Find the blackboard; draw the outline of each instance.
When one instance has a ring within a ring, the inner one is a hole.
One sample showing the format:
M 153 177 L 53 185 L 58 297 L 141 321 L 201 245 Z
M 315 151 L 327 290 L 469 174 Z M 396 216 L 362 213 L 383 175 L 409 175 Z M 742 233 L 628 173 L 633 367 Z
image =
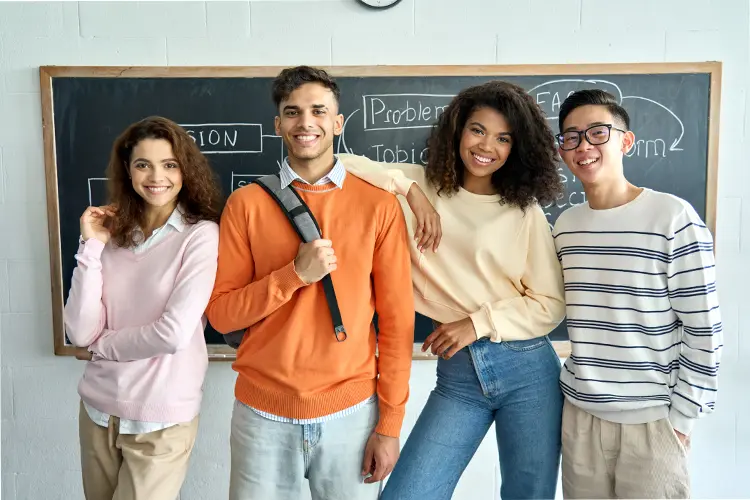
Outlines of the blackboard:
M 341 87 L 341 111 L 345 117 L 344 133 L 334 142 L 335 151 L 362 154 L 379 161 L 420 163 L 426 159 L 425 140 L 435 119 L 460 89 L 492 79 L 502 79 L 522 85 L 537 100 L 556 132 L 558 107 L 569 93 L 580 88 L 601 88 L 613 93 L 630 113 L 637 142 L 625 161 L 626 174 L 633 183 L 674 194 L 690 202 L 713 230 L 715 205 L 719 63 L 657 64 L 491 67 L 353 67 L 329 68 Z M 106 203 L 106 180 L 104 173 L 113 139 L 129 124 L 150 115 L 163 115 L 182 125 L 192 135 L 219 175 L 225 195 L 251 181 L 256 176 L 277 172 L 285 153 L 281 139 L 274 135 L 273 123 L 276 112 L 270 96 L 271 81 L 281 68 L 123 68 L 41 67 L 41 75 L 55 319 L 55 344 L 58 355 L 73 352 L 62 331 L 62 308 L 69 289 L 79 231 L 78 220 L 86 206 Z M 544 208 L 551 226 L 564 209 L 586 201 L 582 187 L 561 162 L 559 171 L 568 192 L 557 202 Z M 205 334 L 212 359 L 230 358 L 234 355 L 210 325 Z M 420 343 L 432 330 L 431 321 L 418 315 L 414 341 Z M 550 335 L 564 353 L 567 336 L 564 323 Z

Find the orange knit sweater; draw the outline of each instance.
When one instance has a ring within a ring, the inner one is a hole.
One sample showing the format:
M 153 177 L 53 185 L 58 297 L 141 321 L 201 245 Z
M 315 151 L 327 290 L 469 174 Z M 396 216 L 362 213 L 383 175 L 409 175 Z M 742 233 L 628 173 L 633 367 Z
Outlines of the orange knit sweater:
M 377 391 L 380 414 L 377 433 L 399 437 L 409 389 L 414 323 L 414 307 L 407 236 L 403 214 L 395 197 L 348 175 L 342 190 L 331 184 L 311 186 L 297 182 L 293 184 L 313 213 L 321 228 L 322 237 L 332 241 L 339 267 L 331 274 L 348 339 L 337 342 L 321 282 L 306 286 L 294 271 L 294 259 L 301 241 L 275 201 L 257 185 L 250 185 L 235 191 L 229 198 L 221 220 L 217 278 L 207 314 L 213 327 L 223 333 L 247 329 L 233 367 L 239 373 L 234 393 L 239 400 L 259 410 L 290 418 L 314 418 L 337 412 L 362 401 Z M 375 333 L 372 321 L 375 310 L 378 315 L 377 358 Z

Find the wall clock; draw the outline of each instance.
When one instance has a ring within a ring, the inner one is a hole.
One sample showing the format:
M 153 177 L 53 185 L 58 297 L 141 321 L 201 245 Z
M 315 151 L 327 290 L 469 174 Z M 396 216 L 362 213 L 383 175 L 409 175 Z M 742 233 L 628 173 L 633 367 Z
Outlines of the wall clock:
M 383 9 L 392 7 L 399 3 L 402 0 L 357 0 L 362 4 L 368 7 L 375 9 Z

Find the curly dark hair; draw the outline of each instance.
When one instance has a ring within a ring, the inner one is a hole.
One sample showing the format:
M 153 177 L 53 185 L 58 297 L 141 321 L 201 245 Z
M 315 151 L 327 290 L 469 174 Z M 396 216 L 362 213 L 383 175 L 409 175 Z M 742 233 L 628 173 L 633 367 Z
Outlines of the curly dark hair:
M 340 90 L 337 83 L 325 70 L 308 66 L 296 66 L 298 67 L 287 68 L 281 71 L 274 80 L 272 86 L 272 97 L 277 109 L 281 102 L 288 98 L 293 91 L 305 84 L 310 83 L 319 83 L 332 92 L 337 103 L 339 102 L 340 96 Z
M 491 81 L 486 83 L 464 89 L 454 98 L 433 127 L 428 142 L 428 161 L 426 169 L 426 176 L 440 194 L 452 195 L 457 192 L 463 181 L 465 168 L 460 157 L 459 146 L 464 127 L 469 117 L 475 110 L 485 107 L 493 109 L 503 115 L 511 127 L 512 141 L 511 151 L 504 165 L 492 175 L 492 184 L 502 198 L 501 203 L 511 204 L 524 210 L 533 203 L 546 204 L 558 198 L 564 190 L 558 173 L 558 158 L 555 140 L 545 116 L 533 99 L 522 87 L 503 81 Z
M 193 224 L 205 219 L 219 223 L 223 200 L 215 173 L 195 142 L 182 127 L 166 118 L 154 116 L 144 119 L 129 126 L 114 142 L 107 170 L 109 197 L 109 203 L 117 209 L 116 216 L 107 221 L 113 243 L 120 247 L 131 247 L 135 246 L 134 235 L 134 228 L 144 225 L 146 203 L 134 189 L 128 173 L 132 152 L 139 142 L 145 139 L 163 139 L 170 142 L 181 172 L 183 184 L 177 199 L 184 209 L 184 218 L 187 223 Z

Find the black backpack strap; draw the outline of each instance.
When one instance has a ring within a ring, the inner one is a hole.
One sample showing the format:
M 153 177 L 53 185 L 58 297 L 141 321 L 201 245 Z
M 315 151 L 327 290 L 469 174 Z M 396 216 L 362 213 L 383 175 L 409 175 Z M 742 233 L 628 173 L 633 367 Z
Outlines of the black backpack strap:
M 278 204 L 287 217 L 302 241 L 307 243 L 321 238 L 320 228 L 311 211 L 293 187 L 290 185 L 282 189 L 279 175 L 268 175 L 257 178 L 254 182 L 262 187 Z M 333 323 L 335 336 L 338 342 L 346 341 L 347 335 L 340 313 L 332 280 L 329 273 L 323 277 L 321 281 Z

